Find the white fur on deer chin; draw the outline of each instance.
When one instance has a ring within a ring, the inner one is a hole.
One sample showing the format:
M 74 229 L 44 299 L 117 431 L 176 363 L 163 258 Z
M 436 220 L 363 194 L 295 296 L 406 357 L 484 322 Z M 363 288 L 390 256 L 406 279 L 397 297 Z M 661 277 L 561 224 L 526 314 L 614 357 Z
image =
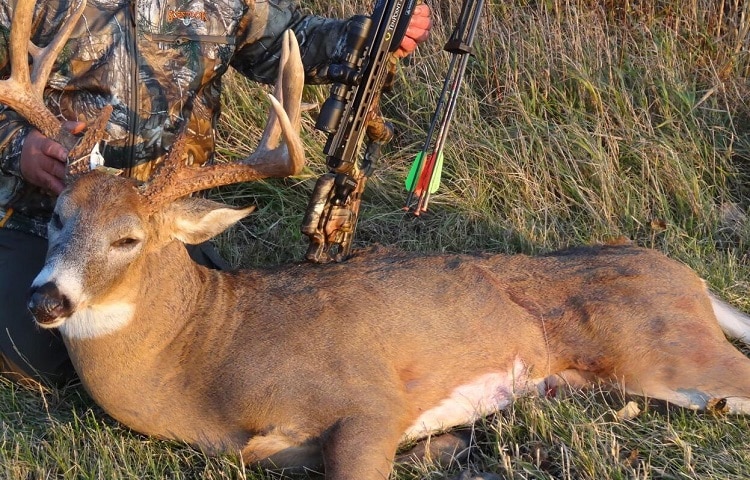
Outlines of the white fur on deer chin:
M 91 306 L 77 312 L 63 322 L 59 329 L 62 335 L 69 338 L 82 339 L 89 339 L 106 336 L 119 330 L 127 325 L 133 319 L 135 308 L 134 304 L 124 303 L 117 303 L 103 306 Z

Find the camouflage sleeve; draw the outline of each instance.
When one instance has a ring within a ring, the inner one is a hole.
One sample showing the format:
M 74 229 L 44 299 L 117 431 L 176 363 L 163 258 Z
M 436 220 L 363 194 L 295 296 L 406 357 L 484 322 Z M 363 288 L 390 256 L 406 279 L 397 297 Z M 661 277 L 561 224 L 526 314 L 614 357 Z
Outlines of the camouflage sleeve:
M 0 173 L 7 175 L 13 175 L 21 178 L 20 162 L 21 154 L 24 141 L 31 127 L 14 112 L 1 105 L 0 106 Z
M 343 33 L 347 24 L 347 20 L 340 20 L 305 14 L 293 0 L 269 0 L 256 2 L 254 18 L 245 27 L 240 29 L 237 40 L 238 46 L 231 64 L 238 71 L 249 78 L 264 83 L 273 83 L 275 79 L 281 47 L 281 35 L 289 28 L 293 29 L 299 41 L 301 53 L 306 75 L 306 83 L 311 84 L 329 83 L 323 74 L 331 61 L 339 56 L 345 39 Z

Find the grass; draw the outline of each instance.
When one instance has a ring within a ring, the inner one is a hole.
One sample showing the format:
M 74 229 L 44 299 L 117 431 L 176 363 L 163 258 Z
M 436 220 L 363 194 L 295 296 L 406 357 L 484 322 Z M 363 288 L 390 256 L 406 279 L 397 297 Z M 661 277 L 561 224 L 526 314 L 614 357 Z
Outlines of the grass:
M 368 185 L 355 246 L 377 243 L 424 251 L 483 251 L 538 253 L 625 236 L 689 264 L 722 296 L 741 309 L 750 310 L 748 297 L 750 228 L 746 214 L 750 200 L 750 2 L 738 0 L 662 0 L 658 2 L 595 0 L 488 0 L 446 147 L 442 187 L 432 200 L 428 214 L 416 218 L 402 212 L 405 173 L 422 142 L 440 90 L 448 59 L 441 49 L 457 17 L 460 1 L 434 3 L 435 25 L 432 37 L 399 71 L 398 85 L 383 107 L 398 129 L 395 138 Z M 525 399 L 476 427 L 471 469 L 515 479 L 750 478 L 750 451 L 745 441 L 748 419 L 685 411 L 595 391 L 556 400 Z M 5 382 L 0 383 L 0 479 L 187 478 L 275 478 L 279 475 L 246 469 L 231 457 L 208 458 L 184 445 L 141 437 L 110 420 L 76 385 L 61 390 L 33 391 Z M 229 203 L 258 205 L 257 212 L 217 240 L 223 252 L 237 266 L 265 265 L 300 259 L 307 246 L 298 229 L 315 179 L 325 171 L 321 148 L 325 137 L 314 129 L 314 110 L 303 117 L 308 166 L 300 177 L 225 187 L 212 195 Z M 226 106 L 220 131 L 222 159 L 233 160 L 252 151 L 267 113 L 261 89 L 231 75 L 226 82 Z M 397 478 L 452 478 L 460 470 L 429 466 L 398 468 Z M 314 11 L 339 16 L 367 10 L 363 3 L 319 1 L 308 6 Z M 618 421 L 616 413 L 629 400 L 635 400 L 643 412 L 632 420 Z M 326 88 L 306 87 L 305 102 L 322 102 Z

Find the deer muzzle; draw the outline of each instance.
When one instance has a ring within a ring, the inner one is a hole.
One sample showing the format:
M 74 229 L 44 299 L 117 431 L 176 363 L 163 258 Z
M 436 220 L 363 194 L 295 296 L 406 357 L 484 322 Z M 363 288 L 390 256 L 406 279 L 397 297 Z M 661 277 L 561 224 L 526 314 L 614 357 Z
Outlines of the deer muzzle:
M 32 286 L 30 293 L 30 297 L 27 305 L 35 320 L 42 328 L 54 328 L 65 318 L 69 317 L 73 312 L 71 301 L 68 297 L 61 293 L 56 284 L 52 282 L 47 282 L 39 286 Z

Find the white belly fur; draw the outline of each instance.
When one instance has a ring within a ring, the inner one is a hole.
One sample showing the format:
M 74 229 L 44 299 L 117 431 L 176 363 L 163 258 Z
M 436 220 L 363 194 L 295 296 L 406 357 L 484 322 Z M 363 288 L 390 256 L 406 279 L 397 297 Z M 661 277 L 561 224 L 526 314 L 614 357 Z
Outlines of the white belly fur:
M 483 417 L 509 406 L 516 397 L 538 391 L 538 381 L 529 379 L 527 369 L 522 361 L 517 357 L 510 371 L 485 374 L 453 390 L 450 395 L 437 406 L 424 412 L 410 428 L 403 435 L 402 441 L 412 441 L 456 426 L 470 424 Z

